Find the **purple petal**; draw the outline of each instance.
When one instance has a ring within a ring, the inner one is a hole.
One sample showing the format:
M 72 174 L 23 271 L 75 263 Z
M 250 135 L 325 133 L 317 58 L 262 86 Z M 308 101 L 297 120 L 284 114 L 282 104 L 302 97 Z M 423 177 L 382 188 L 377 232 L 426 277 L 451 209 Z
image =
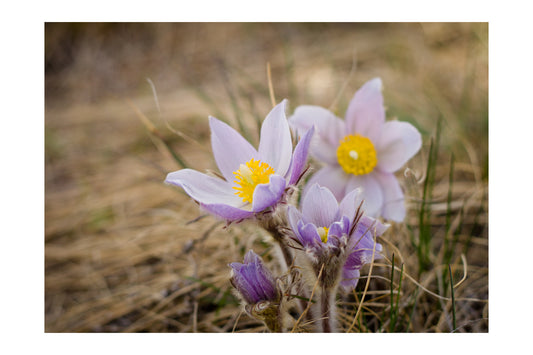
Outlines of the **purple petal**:
M 334 236 L 341 237 L 344 235 L 348 235 L 350 229 L 351 221 L 348 217 L 344 216 L 342 216 L 340 221 L 337 221 L 331 224 L 328 228 L 328 236 Z M 331 239 L 328 239 L 328 243 L 329 241 Z
M 336 198 L 330 190 L 317 184 L 313 184 L 302 198 L 302 214 L 306 223 L 312 223 L 319 227 L 326 227 L 339 219 L 339 207 Z
M 355 247 L 353 252 L 349 255 L 344 266 L 346 270 L 347 269 L 355 269 L 359 270 L 365 265 L 370 263 L 374 260 L 382 258 L 381 254 L 382 248 L 381 244 L 376 243 L 374 251 L 374 244 L 373 242 L 369 244 L 367 243 L 360 243 Z M 368 238 L 363 238 L 363 240 L 366 239 Z
M 297 236 L 303 246 L 308 247 L 313 247 L 318 244 L 320 246 L 322 242 L 317 230 L 317 228 L 314 224 L 310 223 L 305 224 L 303 221 L 299 221 L 298 226 L 298 231 Z
M 267 300 L 272 293 L 271 288 L 275 288 L 273 278 L 268 276 L 269 271 L 264 267 L 260 258 L 253 251 L 249 251 L 244 258 L 244 264 L 238 263 L 232 263 L 228 265 L 233 269 L 231 278 L 233 286 L 236 288 L 248 304 L 254 304 L 260 301 Z M 275 289 L 273 293 L 275 294 Z
M 371 262 L 374 253 L 374 259 L 381 258 L 382 245 L 374 242 L 374 237 L 381 236 L 389 226 L 383 224 L 377 220 L 367 216 L 362 216 L 357 225 L 354 232 L 350 237 L 349 248 L 351 251 L 346 261 L 345 266 L 347 268 L 354 268 L 359 269 L 364 265 Z
M 259 212 L 264 210 L 269 207 L 276 205 L 280 200 L 285 190 L 286 185 L 286 181 L 284 177 L 274 174 L 270 176 L 269 184 L 261 184 L 257 185 L 255 189 L 253 194 L 252 211 Z
M 344 266 L 345 269 L 354 269 L 359 270 L 365 265 L 370 263 L 375 260 L 382 258 L 381 254 L 382 246 L 378 243 L 374 244 L 373 239 L 364 237 L 353 249 L 353 250 L 348 257 Z
M 267 116 L 264 121 L 261 128 L 259 148 L 258 149 L 261 159 L 272 167 L 277 174 L 285 176 L 291 162 L 292 154 L 292 141 L 289 127 L 285 113 L 285 109 L 287 100 L 283 100 L 280 104 L 276 105 Z
M 247 265 L 235 265 L 234 271 L 244 273 L 240 270 L 244 267 L 247 269 L 246 271 L 250 285 L 257 294 L 256 302 L 263 300 L 273 300 L 276 296 L 276 290 L 274 278 L 271 272 L 267 269 L 262 260 L 257 254 L 251 250 L 244 256 L 244 263 Z M 239 263 L 234 263 L 229 265 L 233 267 L 233 264 L 237 264 Z
M 229 221 L 239 221 L 244 219 L 251 218 L 254 214 L 254 212 L 242 209 L 225 204 L 205 204 L 201 203 L 200 205 L 202 209 L 203 209 L 215 216 Z
M 368 138 L 374 143 L 380 136 L 380 132 L 385 120 L 385 110 L 383 105 L 382 86 L 381 78 L 374 78 L 363 85 L 355 94 L 348 107 L 345 118 L 346 124 L 346 134 L 360 134 Z
M 397 179 L 392 173 L 382 173 L 376 172 L 375 176 L 380 185 L 383 192 L 384 198 L 381 214 L 383 218 L 399 222 L 403 221 L 406 214 L 406 210 L 404 200 L 404 195 Z
M 191 169 L 182 169 L 168 174 L 165 181 L 166 183 L 175 185 L 184 189 L 189 196 L 200 203 L 207 204 L 224 204 L 236 207 L 241 207 L 243 204 L 242 199 L 235 195 L 235 190 L 232 189 L 231 184 L 221 179 L 210 176 Z
M 244 295 L 242 296 L 246 295 L 250 298 L 247 299 L 248 303 L 254 304 L 265 299 L 262 294 L 262 290 L 258 282 L 256 273 L 256 269 L 255 264 L 246 264 L 240 269 L 239 273 L 240 279 L 237 277 L 234 278 L 240 280 L 240 286 L 239 291 Z
M 241 136 L 238 132 L 228 125 L 221 121 L 213 117 L 209 117 L 209 121 L 211 130 L 211 142 L 214 157 L 218 167 L 222 174 L 228 182 L 235 180 L 234 172 L 238 170 L 240 165 L 245 163 L 252 159 L 259 159 L 259 154 L 253 146 Z
M 276 297 L 276 293 L 275 281 L 273 276 L 260 259 L 255 264 L 255 269 L 258 286 L 259 286 L 261 290 L 262 296 L 265 300 L 272 300 Z
M 350 175 L 346 174 L 343 170 L 339 165 L 329 165 L 324 167 L 311 176 L 311 177 L 308 181 L 304 190 L 304 196 L 308 190 L 313 184 L 317 183 L 322 186 L 327 187 L 334 195 L 338 201 L 342 200 L 345 194 L 346 186 L 348 183 Z
M 340 285 L 342 289 L 346 292 L 348 292 L 355 288 L 359 280 L 360 276 L 360 271 L 357 269 L 343 268 L 342 277 L 342 279 Z
M 245 254 L 244 261 L 245 264 L 256 263 L 260 262 L 260 257 L 252 250 L 250 250 Z
M 421 135 L 415 127 L 408 122 L 390 121 L 384 124 L 380 137 L 376 144 L 378 163 L 376 168 L 382 171 L 391 173 L 396 171 L 402 167 L 406 162 L 418 152 L 421 147 L 422 142 Z
M 232 269 L 232 273 L 231 280 L 233 285 L 239 292 L 246 302 L 253 304 L 260 301 L 259 296 L 257 291 L 253 285 L 253 280 L 251 280 L 248 270 L 248 264 L 234 263 L 228 264 Z
M 360 212 L 363 212 L 365 207 L 362 197 L 362 189 L 356 188 L 350 192 L 344 197 L 339 205 L 340 210 L 342 215 L 348 217 L 349 221 L 353 221 L 358 209 L 361 209 Z
M 364 233 L 368 234 L 365 236 L 370 239 L 370 243 L 373 243 L 373 236 L 381 236 L 390 226 L 389 224 L 385 224 L 374 218 L 364 215 L 359 219 L 359 221 L 355 233 L 361 235 Z
M 352 175 L 349 180 L 346 186 L 346 191 L 351 191 L 361 186 L 362 190 L 361 197 L 364 201 L 365 213 L 368 215 L 375 217 L 379 215 L 381 211 L 383 203 L 383 193 L 380 185 L 375 176 L 375 172 L 364 175 Z
M 317 106 L 303 105 L 296 108 L 294 115 L 288 120 L 292 127 L 297 131 L 298 135 L 301 135 L 312 127 L 316 127 L 316 134 L 313 139 L 311 145 L 311 154 L 318 159 L 332 165 L 337 162 L 336 151 L 340 141 L 345 134 L 345 129 L 344 122 L 327 109 Z
M 296 233 L 298 230 L 298 222 L 302 220 L 302 216 L 300 211 L 295 207 L 291 205 L 289 205 L 287 209 L 287 215 L 290 227 Z
M 301 175 L 304 169 L 307 160 L 309 144 L 314 133 L 314 126 L 308 131 L 307 131 L 297 144 L 295 148 L 291 164 L 289 181 L 288 185 L 293 185 L 297 182 Z

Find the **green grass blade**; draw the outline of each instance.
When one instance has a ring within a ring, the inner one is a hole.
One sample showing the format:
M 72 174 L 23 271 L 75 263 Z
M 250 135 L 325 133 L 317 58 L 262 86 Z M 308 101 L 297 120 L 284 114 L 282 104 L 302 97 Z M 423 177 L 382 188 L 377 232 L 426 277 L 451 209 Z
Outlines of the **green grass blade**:
M 430 256 L 429 258 L 431 239 L 431 208 L 429 208 L 429 204 L 431 203 L 433 186 L 435 179 L 436 162 L 437 162 L 442 122 L 442 117 L 438 118 L 435 137 L 431 139 L 426 170 L 426 178 L 424 182 L 422 201 L 419 213 L 419 238 L 417 252 L 419 260 L 419 273 L 421 273 L 428 270 L 430 265 Z
M 453 177 L 454 171 L 454 156 L 452 152 L 450 160 L 449 181 L 447 201 L 447 205 L 445 227 L 444 243 L 443 264 L 450 264 L 453 253 L 455 249 L 455 243 L 453 242 L 449 243 L 452 236 L 450 236 L 451 220 L 452 212 L 451 208 L 452 196 Z M 446 289 L 447 285 L 447 278 L 444 274 L 443 281 L 444 285 L 443 288 Z

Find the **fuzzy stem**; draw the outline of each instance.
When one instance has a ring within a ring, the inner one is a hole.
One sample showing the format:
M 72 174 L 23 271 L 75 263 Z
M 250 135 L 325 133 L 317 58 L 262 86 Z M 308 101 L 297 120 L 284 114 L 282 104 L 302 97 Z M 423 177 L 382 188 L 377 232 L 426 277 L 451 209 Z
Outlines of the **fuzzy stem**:
M 336 293 L 335 288 L 329 289 L 323 287 L 321 297 L 321 318 L 322 332 L 327 333 L 336 332 L 337 330 L 335 324 L 335 307 L 334 302 Z
M 330 316 L 330 310 L 331 310 L 329 298 L 330 297 L 329 292 L 325 289 L 323 289 L 322 292 L 321 302 L 322 314 L 322 331 L 325 333 L 330 333 L 331 331 Z
M 283 255 L 286 264 L 288 270 L 292 264 L 293 259 L 292 254 L 287 245 L 281 241 L 278 242 L 278 243 Z
M 289 269 L 292 264 L 292 253 L 288 246 L 285 242 L 282 233 L 280 229 L 282 225 L 281 221 L 275 221 L 271 218 L 266 218 L 259 221 L 261 222 L 258 224 L 269 233 L 278 244 L 282 252 L 286 267 Z
M 285 264 L 286 270 L 290 269 L 293 263 L 293 254 L 289 246 L 284 239 L 284 236 L 281 229 L 287 225 L 286 219 L 282 218 L 276 220 L 272 218 L 267 218 L 265 219 L 260 219 L 259 224 L 262 228 L 268 232 L 277 243 L 282 253 Z M 298 299 L 298 311 L 302 312 L 306 309 L 308 305 L 307 301 L 303 299 Z M 306 320 L 311 322 L 311 315 L 308 313 L 306 313 Z

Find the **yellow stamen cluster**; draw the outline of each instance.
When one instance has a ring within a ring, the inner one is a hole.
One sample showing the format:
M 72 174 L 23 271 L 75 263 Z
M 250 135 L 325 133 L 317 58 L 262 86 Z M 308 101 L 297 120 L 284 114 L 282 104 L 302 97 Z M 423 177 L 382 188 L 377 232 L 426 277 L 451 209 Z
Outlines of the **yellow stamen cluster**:
M 318 233 L 322 241 L 322 242 L 326 243 L 328 239 L 328 232 L 329 228 L 325 227 L 321 227 L 317 228 Z
M 339 164 L 347 174 L 362 175 L 370 173 L 377 164 L 377 158 L 376 151 L 373 144 L 370 139 L 360 135 L 347 135 L 341 140 L 338 148 L 337 149 L 337 157 Z
M 275 173 L 274 169 L 267 164 L 258 160 L 251 159 L 250 161 L 240 165 L 239 169 L 233 173 L 237 179 L 233 181 L 239 186 L 235 186 L 232 188 L 238 191 L 234 193 L 242 198 L 244 202 L 252 203 L 254 190 L 258 184 L 264 184 L 269 182 L 270 176 Z

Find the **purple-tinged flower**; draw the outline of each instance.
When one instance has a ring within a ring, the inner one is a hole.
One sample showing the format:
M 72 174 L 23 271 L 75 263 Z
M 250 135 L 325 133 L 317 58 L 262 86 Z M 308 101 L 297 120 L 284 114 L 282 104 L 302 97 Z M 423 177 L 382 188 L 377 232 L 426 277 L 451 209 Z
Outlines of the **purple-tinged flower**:
M 407 122 L 393 121 L 385 122 L 385 110 L 383 104 L 381 79 L 376 78 L 367 82 L 356 92 L 347 109 L 344 121 L 322 107 L 306 105 L 297 107 L 289 122 L 299 135 L 316 126 L 316 134 L 311 145 L 311 155 L 326 165 L 311 177 L 308 184 L 317 183 L 330 189 L 339 201 L 356 187 L 363 188 L 363 197 L 366 201 L 366 214 L 375 217 L 381 216 L 386 219 L 402 221 L 406 214 L 403 192 L 394 174 L 412 157 L 418 152 L 421 146 L 421 136 L 417 129 Z
M 271 332 L 280 332 L 284 329 L 283 314 L 284 310 L 283 303 L 282 292 L 277 281 L 263 263 L 260 257 L 251 250 L 245 256 L 243 264 L 239 263 L 232 263 L 229 265 L 232 269 L 230 281 L 243 300 L 244 311 L 251 316 L 264 322 L 264 323 Z
M 232 269 L 232 274 L 230 280 L 232 284 L 242 297 L 247 304 L 253 305 L 263 301 L 279 301 L 280 295 L 276 287 L 276 283 L 272 274 L 265 266 L 259 256 L 251 250 L 245 255 L 244 263 L 240 263 L 234 262 L 229 265 Z
M 294 233 L 294 240 L 302 246 L 317 276 L 324 264 L 320 281 L 325 289 L 334 289 L 339 283 L 346 291 L 356 286 L 359 275 L 359 271 L 363 265 L 371 262 L 373 256 L 378 259 L 383 246 L 374 241 L 374 236 L 381 236 L 389 226 L 363 214 L 364 202 L 362 198 L 360 189 L 356 189 L 347 194 L 339 204 L 330 190 L 315 183 L 309 187 L 307 193 L 303 196 L 301 212 L 293 206 L 288 206 L 288 217 L 291 228 Z
M 218 217 L 231 221 L 237 221 L 252 217 L 257 214 L 274 208 L 283 198 L 287 188 L 296 184 L 304 171 L 312 130 L 304 135 L 293 151 L 290 131 L 285 114 L 286 99 L 284 100 L 268 114 L 261 127 L 259 146 L 257 150 L 234 129 L 214 117 L 209 117 L 211 132 L 211 142 L 215 160 L 224 179 L 211 176 L 189 169 L 184 169 L 168 174 L 164 182 L 182 187 L 188 195 L 198 202 L 203 209 Z
M 350 252 L 343 267 L 342 273 L 342 277 L 340 285 L 345 291 L 349 291 L 357 286 L 360 274 L 360 269 L 366 264 L 371 263 L 373 259 L 377 259 L 381 258 L 382 245 L 378 243 L 375 243 L 373 237 L 374 233 L 378 236 L 383 234 L 389 225 L 384 225 L 378 222 L 374 218 L 363 215 L 359 220 L 356 226 L 348 248 Z

